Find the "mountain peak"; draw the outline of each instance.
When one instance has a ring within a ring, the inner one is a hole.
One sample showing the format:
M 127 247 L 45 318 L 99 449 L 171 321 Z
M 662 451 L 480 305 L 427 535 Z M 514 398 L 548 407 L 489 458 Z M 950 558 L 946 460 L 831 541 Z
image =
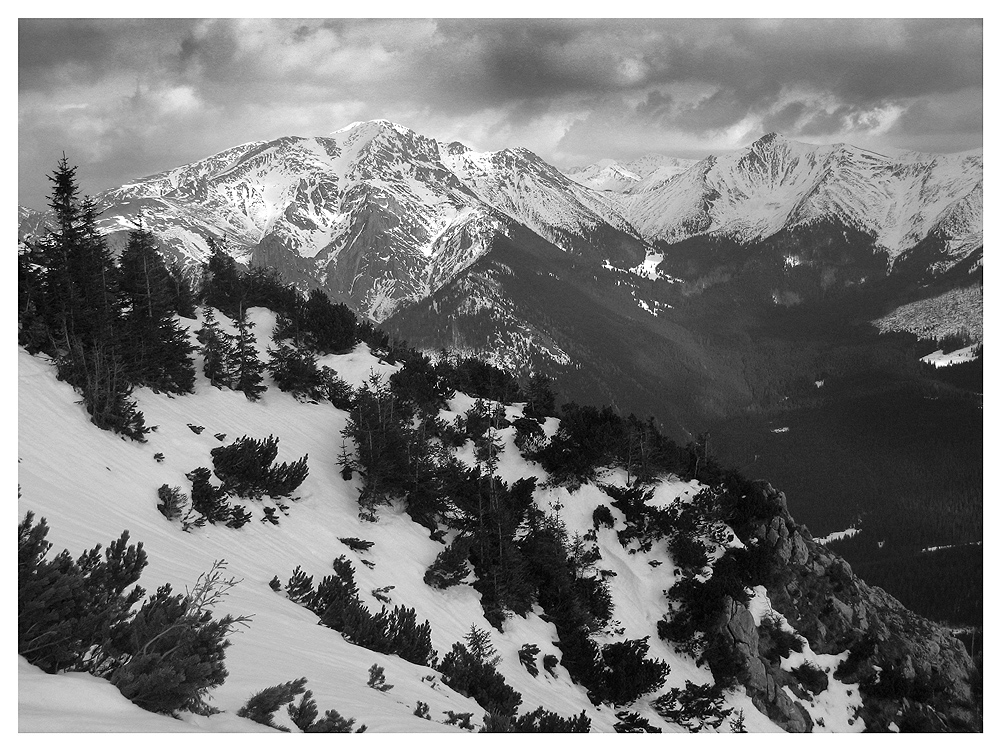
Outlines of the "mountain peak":
M 403 136 L 411 136 L 415 135 L 415 131 L 407 127 L 383 118 L 364 121 L 355 121 L 334 131 L 330 135 L 336 135 L 349 133 L 355 131 L 386 131 L 391 130 Z
M 788 139 L 776 132 L 771 131 L 765 134 L 759 138 L 751 145 L 751 149 L 758 149 L 772 147 L 777 144 L 786 143 Z

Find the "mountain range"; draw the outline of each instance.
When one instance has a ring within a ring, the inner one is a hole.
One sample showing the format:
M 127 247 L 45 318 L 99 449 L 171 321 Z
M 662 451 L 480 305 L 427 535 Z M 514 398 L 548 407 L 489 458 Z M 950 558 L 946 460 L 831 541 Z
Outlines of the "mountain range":
M 322 361 L 352 385 L 401 369 L 391 355 L 401 340 L 422 351 L 475 354 L 516 372 L 550 373 L 561 399 L 613 410 L 554 409 L 540 421 L 542 441 L 586 412 L 597 425 L 587 438 L 599 444 L 602 426 L 633 410 L 639 436 L 660 427 L 698 467 L 748 478 L 742 500 L 767 513 L 749 516 L 727 543 L 748 557 L 765 548 L 778 563 L 745 606 L 734 601 L 717 626 L 728 654 L 746 657 L 746 694 L 737 693 L 751 729 L 976 728 L 974 666 L 950 631 L 904 610 L 981 631 L 982 480 L 982 155 L 878 154 L 849 146 L 811 146 L 768 134 L 746 149 L 693 162 L 656 155 L 562 172 L 524 148 L 481 153 L 382 120 L 350 125 L 325 137 L 290 137 L 245 145 L 96 195 L 101 227 L 117 253 L 138 217 L 165 254 L 197 276 L 214 237 L 241 263 L 272 268 L 301 288 L 317 287 L 375 322 L 396 341 L 384 349 L 361 346 L 325 354 Z M 392 506 L 380 524 L 357 512 L 361 482 L 335 454 L 347 412 L 270 389 L 259 406 L 200 377 L 191 399 L 138 388 L 135 395 L 151 425 L 147 444 L 94 433 L 74 392 L 42 359 L 20 352 L 22 506 L 52 518 L 54 542 L 77 549 L 114 537 L 125 524 L 151 542 L 150 583 L 190 581 L 223 556 L 247 582 L 233 601 L 262 621 L 233 651 L 232 678 L 219 693 L 223 732 L 249 693 L 304 673 L 322 700 L 384 732 L 432 728 L 424 714 L 480 712 L 464 692 L 444 690 L 424 666 L 387 656 L 396 694 L 375 699 L 363 688 L 373 652 L 332 632 L 316 636 L 316 622 L 286 595 L 278 575 L 329 568 L 334 532 L 369 537 L 335 537 L 354 555 L 365 605 L 403 601 L 434 622 L 435 649 L 444 654 L 486 611 L 467 585 L 458 596 L 431 591 L 422 576 L 439 554 L 439 541 Z M 649 605 L 677 575 L 675 551 L 649 550 L 611 484 L 630 484 L 628 472 L 558 488 L 536 454 L 518 444 L 526 404 L 498 404 L 502 480 L 539 480 L 538 509 L 551 509 L 582 541 L 591 536 L 619 608 L 602 639 L 625 635 L 649 646 L 673 671 L 671 688 L 707 680 L 706 670 L 666 645 Z M 283 457 L 310 456 L 312 470 L 294 510 L 267 525 L 189 533 L 153 511 L 152 489 L 178 487 L 228 439 L 281 434 Z M 595 703 L 569 673 L 548 668 L 550 648 L 565 655 L 570 645 L 539 609 L 496 636 L 506 675 L 526 700 L 572 716 Z M 45 726 L 46 695 L 72 689 L 23 663 L 18 664 L 37 726 Z M 847 651 L 895 665 L 884 675 L 865 665 L 866 705 L 839 668 Z M 258 357 L 272 356 L 279 315 L 250 305 Z M 669 471 L 659 480 L 657 506 L 682 505 L 701 488 Z M 457 390 L 438 415 L 448 425 L 478 425 L 476 399 Z M 46 214 L 19 207 L 19 241 L 30 245 L 45 232 Z M 796 630 L 809 640 L 800 656 L 776 657 L 779 633 Z M 596 706 L 592 726 L 617 732 L 624 717 Z M 543 675 L 521 668 L 530 643 L 544 647 Z M 652 703 L 639 703 L 633 721 L 663 718 Z M 451 451 L 463 465 L 479 457 L 465 441 Z M 620 511 L 603 530 L 596 514 L 607 502 Z M 960 346 L 962 366 L 932 366 Z M 62 701 L 53 712 L 79 712 L 79 701 Z M 831 540 L 833 555 L 815 542 L 810 530 Z M 241 327 L 219 313 L 228 332 Z M 188 341 L 201 341 L 188 321 Z M 144 485 L 148 502 L 133 502 Z
M 270 266 L 301 287 L 317 287 L 421 348 L 457 347 L 521 370 L 548 369 L 565 379 L 564 392 L 630 409 L 649 404 L 674 434 L 693 434 L 699 423 L 760 402 L 762 388 L 746 361 L 746 331 L 783 309 L 859 297 L 867 321 L 982 278 L 982 151 L 940 156 L 902 152 L 880 154 L 846 145 L 812 146 L 768 133 L 746 149 L 694 161 L 654 155 L 623 163 L 606 161 L 564 173 L 524 148 L 479 153 L 457 142 L 444 143 L 385 120 L 349 124 L 325 137 L 290 137 L 245 144 L 99 194 L 100 228 L 119 246 L 136 215 L 155 233 L 165 253 L 192 267 L 208 257 L 207 237 L 226 238 L 229 250 L 242 262 Z M 19 211 L 19 237 L 30 240 L 44 223 L 44 216 L 22 207 Z

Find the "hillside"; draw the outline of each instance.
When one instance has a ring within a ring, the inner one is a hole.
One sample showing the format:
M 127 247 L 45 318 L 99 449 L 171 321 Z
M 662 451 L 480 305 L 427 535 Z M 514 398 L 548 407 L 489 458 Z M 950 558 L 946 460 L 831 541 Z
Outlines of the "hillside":
M 349 414 L 327 403 L 303 402 L 279 391 L 272 382 L 258 403 L 251 402 L 241 393 L 212 387 L 202 374 L 203 363 L 198 355 L 195 395 L 174 397 L 141 389 L 133 393 L 152 430 L 146 443 L 129 442 L 92 426 L 71 387 L 58 381 L 49 362 L 19 352 L 19 515 L 29 511 L 48 520 L 53 548 L 77 551 L 114 540 L 124 529 L 144 545 L 150 560 L 140 582 L 148 591 L 168 582 L 183 590 L 218 560 L 226 560 L 226 573 L 240 580 L 215 613 L 253 614 L 252 624 L 231 635 L 226 658 L 227 680 L 210 694 L 212 704 L 225 713 L 208 718 L 183 714 L 176 730 L 246 731 L 233 714 L 257 690 L 304 676 L 321 710 L 332 708 L 378 732 L 462 731 L 444 724 L 445 712 L 470 713 L 475 727 L 485 720 L 482 706 L 446 686 L 436 670 L 353 644 L 268 585 L 275 575 L 284 582 L 296 566 L 317 577 L 328 573 L 332 559 L 344 554 L 354 567 L 360 600 L 374 612 L 381 606 L 376 590 L 430 622 L 434 650 L 443 655 L 474 626 L 488 632 L 502 660 L 497 667 L 509 685 L 521 694 L 525 713 L 539 706 L 567 718 L 586 711 L 591 731 L 612 731 L 624 707 L 666 732 L 686 730 L 657 713 L 651 693 L 618 708 L 588 699 L 587 691 L 570 677 L 556 628 L 536 602 L 524 616 L 507 614 L 498 630 L 485 615 L 480 593 L 467 583 L 441 590 L 426 585 L 423 574 L 443 547 L 397 503 L 378 508 L 376 522 L 359 519 L 359 479 L 343 480 L 336 456 Z M 670 667 L 661 689 L 714 683 L 714 673 L 657 636 L 657 622 L 666 608 L 662 592 L 678 582 L 678 565 L 664 541 L 643 542 L 635 523 L 603 486 L 627 486 L 624 470 L 608 468 L 572 492 L 564 485 L 539 486 L 531 504 L 564 525 L 568 537 L 591 535 L 597 565 L 590 574 L 606 579 L 614 612 L 609 624 L 591 635 L 598 645 L 623 639 L 648 639 L 649 655 Z M 211 525 L 186 532 L 156 511 L 156 488 L 162 484 L 186 487 L 185 472 L 212 462 L 208 451 L 243 435 L 280 438 L 280 459 L 289 461 L 308 453 L 309 475 L 275 525 L 260 523 L 260 503 L 248 502 L 254 521 L 239 530 Z M 795 730 L 862 731 L 858 690 L 835 679 L 832 673 L 849 655 L 824 637 L 821 651 L 804 650 L 763 669 L 785 675 L 807 660 L 829 673 L 827 687 L 818 693 L 746 692 L 741 686 L 724 693 L 724 706 L 742 711 L 749 731 L 773 731 L 778 727 L 757 709 L 767 709 L 781 725 Z M 81 727 L 108 729 L 108 719 L 99 718 L 115 704 L 105 685 L 72 677 L 43 677 L 22 664 L 21 731 L 45 731 L 67 726 L 49 717 L 80 712 L 80 696 L 94 693 L 94 723 L 83 717 Z M 496 478 L 510 484 L 523 477 L 550 478 L 537 463 L 525 460 L 515 442 L 516 428 L 496 429 Z M 319 359 L 354 387 L 373 374 L 398 370 L 360 344 L 350 352 Z M 645 512 L 683 508 L 700 490 L 699 483 L 668 476 L 653 483 Z M 751 655 L 757 654 L 757 630 L 773 607 L 763 586 L 757 586 L 744 610 L 751 619 L 734 632 L 754 633 Z M 518 651 L 529 642 L 560 661 L 532 677 L 522 666 Z M 250 309 L 261 355 L 267 351 L 276 317 L 266 309 Z M 474 407 L 475 399 L 457 392 L 439 415 L 449 422 Z M 380 693 L 366 686 L 371 664 L 382 665 L 392 690 Z M 124 710 L 121 720 L 146 731 L 166 731 L 164 722 L 133 718 Z M 869 623 L 898 606 L 882 596 L 869 605 Z M 465 442 L 453 453 L 463 463 L 476 463 L 472 442 Z M 354 551 L 339 540 L 351 536 L 375 543 L 367 551 Z M 599 505 L 611 506 L 611 529 L 592 520 Z M 502 408 L 508 420 L 516 420 L 526 407 L 517 403 Z M 542 429 L 551 440 L 560 423 L 549 417 Z M 429 707 L 431 721 L 413 715 L 420 701 Z M 235 326 L 219 312 L 223 327 L 232 331 Z M 41 685 L 46 686 L 44 711 L 39 705 Z M 194 321 L 182 320 L 193 340 Z M 792 525 L 791 543 L 803 546 Z
M 502 634 L 485 621 L 477 592 L 467 585 L 439 592 L 423 583 L 424 571 L 442 547 L 397 507 L 384 509 L 377 524 L 358 520 L 358 483 L 343 481 L 335 460 L 347 414 L 328 404 L 302 403 L 272 386 L 259 403 L 249 403 L 242 393 L 215 389 L 200 375 L 195 396 L 174 398 L 145 391 L 136 394 L 149 424 L 158 426 L 145 445 L 125 441 L 90 425 L 71 388 L 56 381 L 50 364 L 21 352 L 19 356 L 19 452 L 20 514 L 30 510 L 49 521 L 54 549 L 80 550 L 109 542 L 127 528 L 133 541 L 143 541 L 151 561 L 140 582 L 148 591 L 165 582 L 188 587 L 219 558 L 228 561 L 228 573 L 242 580 L 219 611 L 255 615 L 251 627 L 232 636 L 226 664 L 231 676 L 213 695 L 213 705 L 233 714 L 254 691 L 305 675 L 321 708 L 333 707 L 376 731 L 456 731 L 441 723 L 443 711 L 472 712 L 482 722 L 482 708 L 439 682 L 424 679 L 432 670 L 347 643 L 338 632 L 318 626 L 312 614 L 271 590 L 267 582 L 276 575 L 285 580 L 297 565 L 315 575 L 325 575 L 333 558 L 346 553 L 355 565 L 361 598 L 376 611 L 380 606 L 370 591 L 390 585 L 393 604 L 409 605 L 431 621 L 434 647 L 442 655 L 474 625 L 488 630 L 503 660 L 499 669 L 531 710 L 540 704 L 567 717 L 586 709 L 594 731 L 610 731 L 616 720 L 610 708 L 594 707 L 561 666 L 532 678 L 519 663 L 517 651 L 526 642 L 539 644 L 543 653 L 559 654 L 554 628 L 535 613 L 507 621 Z M 310 474 L 278 526 L 255 522 L 239 530 L 211 527 L 185 533 L 156 511 L 156 488 L 162 484 L 187 486 L 184 473 L 211 461 L 207 451 L 220 444 L 213 434 L 225 432 L 227 443 L 240 436 L 280 436 L 280 459 L 289 460 L 308 453 Z M 663 551 L 627 556 L 609 529 L 599 535 L 603 566 L 614 571 L 615 616 L 628 637 L 642 637 L 654 631 L 659 612 L 646 606 L 670 583 L 669 564 L 653 569 L 648 561 L 664 557 Z M 584 487 L 571 497 L 563 487 L 538 492 L 535 503 L 547 511 L 560 502 L 569 532 L 586 532 L 595 505 L 611 501 L 595 487 Z M 323 360 L 355 386 L 371 373 L 392 371 L 361 344 L 355 352 Z M 667 687 L 711 680 L 711 673 L 676 654 L 656 638 L 650 641 L 651 653 L 671 665 Z M 505 448 L 498 474 L 506 480 L 543 473 L 523 460 L 513 445 L 513 427 L 501 432 Z M 747 698 L 735 693 L 728 702 L 745 710 L 749 729 L 773 732 L 774 726 L 751 707 Z M 384 695 L 365 687 L 370 664 L 384 665 L 387 680 L 397 687 Z M 662 503 L 693 492 L 691 483 L 665 482 L 656 491 Z M 263 354 L 274 315 L 256 308 L 252 313 Z M 361 556 L 338 541 L 338 537 L 359 537 L 376 543 Z M 670 731 L 684 731 L 659 720 L 646 701 L 633 708 Z M 412 716 L 418 699 L 430 705 L 434 722 Z M 456 395 L 451 416 L 472 406 L 472 398 Z M 198 436 L 187 423 L 206 428 Z M 43 716 L 33 729 L 46 728 Z

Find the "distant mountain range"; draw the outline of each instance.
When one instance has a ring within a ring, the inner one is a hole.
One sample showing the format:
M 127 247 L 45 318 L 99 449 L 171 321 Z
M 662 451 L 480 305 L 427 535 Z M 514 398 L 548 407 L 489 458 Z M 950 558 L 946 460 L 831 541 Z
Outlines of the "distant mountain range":
M 873 319 L 894 306 L 982 278 L 982 152 L 931 156 L 909 152 L 880 154 L 846 145 L 814 146 L 768 134 L 743 150 L 695 161 L 653 155 L 622 163 L 607 161 L 563 173 L 525 148 L 478 153 L 459 143 L 442 143 L 385 120 L 351 124 L 324 137 L 288 137 L 240 146 L 97 195 L 102 228 L 116 247 L 139 214 L 167 252 L 190 266 L 207 258 L 207 237 L 226 237 L 235 258 L 273 267 L 302 287 L 317 286 L 411 342 L 431 350 L 446 344 L 479 353 L 520 369 L 553 367 L 578 384 L 578 392 L 629 409 L 652 403 L 676 428 L 756 399 L 740 353 L 747 325 L 774 310 L 823 302 L 862 290 Z M 26 240 L 42 230 L 44 214 L 20 208 L 19 237 Z M 677 395 L 694 405 L 676 406 Z

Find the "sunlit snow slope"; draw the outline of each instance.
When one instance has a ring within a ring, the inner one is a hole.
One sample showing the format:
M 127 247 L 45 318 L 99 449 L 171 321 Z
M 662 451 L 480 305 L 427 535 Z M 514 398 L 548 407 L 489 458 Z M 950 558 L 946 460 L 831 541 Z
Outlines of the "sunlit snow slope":
M 251 694 L 267 686 L 305 676 L 321 711 L 332 708 L 377 732 L 430 732 L 463 731 L 443 724 L 446 711 L 471 712 L 478 728 L 484 712 L 476 703 L 446 687 L 433 669 L 352 645 L 337 632 L 317 624 L 316 616 L 268 587 L 274 575 L 284 582 L 297 565 L 318 579 L 331 571 L 332 560 L 343 554 L 353 561 L 361 599 L 375 612 L 381 606 L 369 592 L 389 585 L 393 603 L 415 608 L 419 620 L 430 620 L 434 646 L 441 657 L 474 625 L 489 631 L 503 660 L 499 667 L 509 684 L 523 695 L 522 712 L 541 706 L 567 717 L 586 709 L 594 732 L 612 732 L 615 708 L 594 706 L 561 666 L 532 678 L 519 663 L 517 651 L 525 642 L 538 644 L 542 654 L 559 654 L 555 627 L 535 614 L 508 619 L 501 634 L 484 620 L 478 593 L 467 584 L 440 591 L 423 583 L 424 571 L 443 547 L 398 508 L 384 508 L 377 524 L 358 520 L 358 483 L 342 480 L 336 461 L 347 414 L 327 404 L 301 403 L 272 385 L 257 404 L 249 402 L 242 393 L 212 388 L 200 374 L 195 395 L 175 398 L 141 389 L 135 395 L 152 431 L 146 444 L 130 442 L 92 426 L 73 389 L 56 379 L 52 364 L 19 350 L 19 516 L 30 510 L 49 523 L 52 555 L 66 547 L 75 556 L 99 543 L 105 546 L 127 528 L 132 542 L 142 542 L 150 559 L 139 583 L 149 592 L 167 581 L 182 592 L 219 559 L 228 562 L 228 573 L 241 580 L 216 614 L 254 615 L 250 628 L 232 635 L 226 659 L 229 679 L 211 694 L 211 703 L 226 713 L 214 717 L 186 716 L 180 721 L 152 716 L 124 703 L 109 684 L 83 675 L 47 676 L 22 661 L 19 667 L 19 731 L 252 731 L 264 728 L 235 719 L 235 712 Z M 240 530 L 210 526 L 187 533 L 156 511 L 156 489 L 164 483 L 190 490 L 184 473 L 211 464 L 210 449 L 245 435 L 260 438 L 273 434 L 280 439 L 278 461 L 292 461 L 308 453 L 309 475 L 279 525 L 262 524 L 260 503 L 248 503 L 255 520 Z M 597 636 L 604 641 L 651 636 L 649 655 L 664 659 L 672 668 L 664 688 L 711 681 L 711 675 L 655 636 L 655 623 L 666 609 L 662 591 L 673 583 L 671 563 L 662 542 L 647 553 L 630 553 L 620 545 L 613 529 L 598 531 L 602 568 L 616 572 L 610 582 L 620 633 Z M 591 529 L 593 508 L 611 500 L 595 486 L 585 485 L 571 496 L 564 488 L 536 490 L 535 501 L 541 508 L 560 513 L 570 533 Z M 351 353 L 322 359 L 355 386 L 373 372 L 387 374 L 393 369 L 360 345 Z M 521 458 L 513 444 L 513 427 L 502 431 L 503 447 L 498 474 L 507 481 L 544 472 Z M 730 705 L 744 710 L 750 731 L 776 731 L 776 726 L 754 709 L 744 693 L 729 694 Z M 695 484 L 667 480 L 657 488 L 654 503 L 669 503 L 696 493 Z M 251 309 L 262 354 L 266 351 L 275 316 L 267 310 Z M 661 719 L 649 706 L 650 694 L 629 707 L 666 731 L 685 731 Z M 369 666 L 378 663 L 394 688 L 384 693 L 366 687 Z M 358 537 L 375 542 L 363 555 L 350 550 L 337 537 Z M 458 393 L 445 417 L 467 410 L 473 400 Z M 419 700 L 429 705 L 431 721 L 413 715 Z M 847 704 L 821 711 L 847 717 Z M 604 480 L 623 485 L 625 476 L 610 475 Z M 551 436 L 558 424 L 551 418 L 544 427 Z M 458 455 L 471 458 L 471 442 Z M 847 724 L 827 719 L 828 729 Z M 188 425 L 205 427 L 198 435 Z M 508 418 L 520 413 L 508 406 Z

